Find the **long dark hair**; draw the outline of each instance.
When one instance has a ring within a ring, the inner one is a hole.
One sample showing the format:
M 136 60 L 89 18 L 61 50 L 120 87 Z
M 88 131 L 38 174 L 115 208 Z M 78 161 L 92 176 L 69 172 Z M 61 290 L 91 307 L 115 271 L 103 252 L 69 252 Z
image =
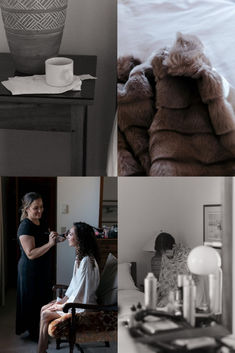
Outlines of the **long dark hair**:
M 20 220 L 22 221 L 23 219 L 27 218 L 27 209 L 35 200 L 42 199 L 41 195 L 39 193 L 35 192 L 29 192 L 24 195 L 21 201 L 22 201 L 21 212 L 21 216 Z
M 155 247 L 154 247 L 157 254 L 161 254 L 167 250 L 171 250 L 172 249 L 174 244 L 175 244 L 175 240 L 174 237 L 169 234 L 170 233 L 161 232 L 157 237 L 155 241 Z
M 93 227 L 84 222 L 75 222 L 74 224 L 76 237 L 79 243 L 79 247 L 77 251 L 77 256 L 78 264 L 85 256 L 89 256 L 91 260 L 91 262 L 93 258 L 93 266 L 95 266 L 94 260 L 94 258 L 97 262 L 99 266 L 100 260 L 99 250 Z

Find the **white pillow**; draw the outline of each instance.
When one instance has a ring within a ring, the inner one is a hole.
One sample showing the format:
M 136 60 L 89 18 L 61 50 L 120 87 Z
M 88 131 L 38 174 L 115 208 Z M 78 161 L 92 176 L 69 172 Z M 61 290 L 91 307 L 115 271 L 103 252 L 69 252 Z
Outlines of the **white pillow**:
M 135 286 L 133 279 L 131 275 L 131 263 L 122 263 L 118 264 L 118 289 L 121 290 L 135 290 L 139 289 Z

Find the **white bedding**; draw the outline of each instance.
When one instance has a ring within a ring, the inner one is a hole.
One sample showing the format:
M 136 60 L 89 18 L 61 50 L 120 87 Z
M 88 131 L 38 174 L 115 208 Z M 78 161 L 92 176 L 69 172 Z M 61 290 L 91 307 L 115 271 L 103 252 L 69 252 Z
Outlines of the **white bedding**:
M 131 312 L 130 309 L 132 305 L 136 305 L 140 302 L 143 306 L 144 304 L 144 293 L 138 290 L 119 290 L 118 293 L 119 316 L 119 320 L 122 321 L 128 320 L 129 317 Z
M 176 37 L 176 32 L 189 33 L 197 35 L 204 44 L 206 53 L 216 70 L 222 75 L 235 87 L 235 2 L 231 0 L 145 0 L 118 0 L 118 56 L 131 55 L 135 55 L 144 61 L 149 57 L 152 52 L 167 45 L 171 45 Z
M 124 352 L 132 353 L 139 353 L 143 352 L 143 347 L 141 344 L 141 349 L 135 342 L 133 338 L 129 335 L 128 330 L 124 325 L 123 327 L 123 322 L 128 320 L 131 312 L 130 308 L 133 304 L 137 305 L 139 301 L 142 305 L 144 302 L 144 293 L 137 290 L 118 290 L 118 303 L 119 307 L 118 322 L 118 353 L 126 353 Z

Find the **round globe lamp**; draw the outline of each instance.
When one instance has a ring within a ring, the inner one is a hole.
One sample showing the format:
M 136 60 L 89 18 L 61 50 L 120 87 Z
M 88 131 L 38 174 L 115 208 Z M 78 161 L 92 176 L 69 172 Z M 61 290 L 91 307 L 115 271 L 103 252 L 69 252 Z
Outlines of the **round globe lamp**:
M 221 259 L 219 254 L 214 248 L 207 246 L 198 246 L 191 250 L 188 256 L 187 263 L 190 271 L 195 274 L 200 275 L 207 275 L 215 273 L 217 269 L 221 267 Z
M 209 290 L 209 308 L 212 313 L 218 315 L 222 315 L 222 277 L 221 262 L 221 258 L 217 250 L 209 246 L 198 246 L 191 250 L 188 257 L 187 261 L 188 267 L 191 273 L 198 275 L 208 276 Z

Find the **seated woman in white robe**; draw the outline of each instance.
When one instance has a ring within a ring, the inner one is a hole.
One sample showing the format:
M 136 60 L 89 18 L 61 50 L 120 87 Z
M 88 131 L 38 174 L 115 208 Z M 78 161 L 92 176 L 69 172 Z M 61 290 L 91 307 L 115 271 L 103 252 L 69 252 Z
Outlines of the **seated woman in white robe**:
M 76 251 L 76 257 L 74 265 L 73 275 L 69 286 L 64 297 L 58 302 L 54 301 L 42 307 L 41 311 L 40 330 L 38 346 L 38 353 L 45 353 L 48 345 L 48 326 L 51 321 L 65 314 L 63 311 L 63 307 L 67 302 L 89 304 L 97 304 L 96 299 L 96 291 L 99 284 L 100 277 L 98 264 L 99 260 L 99 256 L 98 247 L 93 229 L 92 227 L 85 223 L 80 222 L 74 224 L 67 236 L 69 245 L 75 247 Z M 83 309 L 77 309 L 77 313 L 85 311 Z

